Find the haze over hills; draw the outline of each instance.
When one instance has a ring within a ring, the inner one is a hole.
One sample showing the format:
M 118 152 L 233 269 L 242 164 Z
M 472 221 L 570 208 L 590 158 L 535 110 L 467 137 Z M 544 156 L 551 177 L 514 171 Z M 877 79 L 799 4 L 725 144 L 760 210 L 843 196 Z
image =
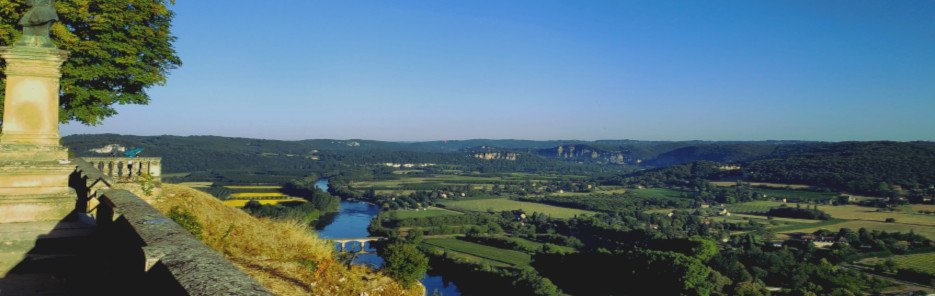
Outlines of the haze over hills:
M 109 145 L 144 148 L 144 155 L 163 157 L 166 171 L 170 173 L 209 171 L 267 171 L 271 174 L 301 175 L 303 170 L 392 163 L 457 164 L 487 170 L 497 170 L 492 161 L 502 169 L 525 170 L 544 167 L 564 172 L 584 168 L 622 173 L 702 161 L 743 165 L 752 180 L 810 184 L 860 192 L 872 192 L 880 181 L 904 186 L 935 183 L 935 162 L 935 142 L 817 142 L 795 141 L 670 141 L 607 140 L 595 141 L 557 140 L 550 141 L 477 139 L 473 140 L 417 142 L 396 142 L 365 140 L 334 140 L 326 139 L 290 141 L 204 136 L 135 136 L 103 134 L 99 135 L 74 135 L 63 138 L 63 142 L 78 156 L 99 156 L 117 153 L 100 151 Z

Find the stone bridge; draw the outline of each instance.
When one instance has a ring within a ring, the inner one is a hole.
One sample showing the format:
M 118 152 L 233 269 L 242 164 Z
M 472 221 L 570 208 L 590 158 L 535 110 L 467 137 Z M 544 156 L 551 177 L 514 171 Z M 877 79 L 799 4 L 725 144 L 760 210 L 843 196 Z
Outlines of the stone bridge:
M 354 253 L 373 253 L 368 251 L 365 244 L 369 242 L 380 241 L 387 239 L 383 237 L 364 237 L 362 238 L 351 238 L 329 239 L 335 243 L 336 243 L 336 247 L 339 252 L 351 252 L 349 249 L 352 243 L 357 243 L 361 246 L 360 250 Z

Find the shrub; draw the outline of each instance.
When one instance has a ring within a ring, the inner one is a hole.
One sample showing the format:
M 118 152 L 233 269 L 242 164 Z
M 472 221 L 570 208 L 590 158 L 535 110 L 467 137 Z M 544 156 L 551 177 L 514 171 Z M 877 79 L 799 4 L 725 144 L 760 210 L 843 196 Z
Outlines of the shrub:
M 193 235 L 200 240 L 202 239 L 203 229 L 202 225 L 198 221 L 194 215 L 189 211 L 178 206 L 174 206 L 176 207 L 171 208 L 167 215 L 167 216 Z

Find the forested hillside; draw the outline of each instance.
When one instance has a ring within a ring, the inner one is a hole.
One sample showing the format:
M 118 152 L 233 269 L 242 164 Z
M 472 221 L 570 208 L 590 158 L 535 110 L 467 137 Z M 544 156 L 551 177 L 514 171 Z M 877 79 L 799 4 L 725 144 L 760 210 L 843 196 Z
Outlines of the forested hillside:
M 897 142 L 842 142 L 811 147 L 805 151 L 784 155 L 780 157 L 752 161 L 744 166 L 744 171 L 751 181 L 763 181 L 806 184 L 844 190 L 852 192 L 878 194 L 888 194 L 892 192 L 894 184 L 908 189 L 935 184 L 935 144 L 928 142 L 901 143 Z
M 144 156 L 158 156 L 164 158 L 164 172 L 246 171 L 301 176 L 309 172 L 327 174 L 351 166 L 391 163 L 424 163 L 436 165 L 452 165 L 466 171 L 491 172 L 505 171 L 522 172 L 550 171 L 567 173 L 584 172 L 629 172 L 639 159 L 642 168 L 659 168 L 699 161 L 741 164 L 746 180 L 805 184 L 858 193 L 887 194 L 894 191 L 894 186 L 910 189 L 935 184 L 935 144 L 928 142 L 853 142 L 831 143 L 784 141 L 744 142 L 705 142 L 699 141 L 669 142 L 610 140 L 589 142 L 570 141 L 482 140 L 419 142 L 393 142 L 354 140 L 318 140 L 286 141 L 204 136 L 129 136 L 107 134 L 67 136 L 62 140 L 76 156 L 98 156 L 109 155 L 90 151 L 113 144 L 145 148 Z M 489 159 L 477 158 L 478 147 L 486 147 L 484 151 L 510 152 L 516 157 Z M 647 174 L 659 174 L 653 170 Z

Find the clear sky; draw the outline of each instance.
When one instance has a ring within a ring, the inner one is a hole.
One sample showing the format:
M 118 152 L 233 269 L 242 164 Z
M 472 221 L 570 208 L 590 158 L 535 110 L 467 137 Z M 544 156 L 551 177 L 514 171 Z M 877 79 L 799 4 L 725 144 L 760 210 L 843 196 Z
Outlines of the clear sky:
M 152 103 L 147 106 L 119 106 L 120 114 L 93 128 L 74 124 L 63 126 L 63 134 L 110 132 L 141 135 L 214 135 L 277 139 L 352 138 L 387 140 L 432 140 L 486 138 L 550 139 L 739 140 L 788 139 L 815 140 L 935 140 L 935 1 L 620 1 L 476 0 L 442 1 L 179 0 L 175 8 L 176 47 L 185 65 L 171 73 L 167 85 L 151 89 Z

